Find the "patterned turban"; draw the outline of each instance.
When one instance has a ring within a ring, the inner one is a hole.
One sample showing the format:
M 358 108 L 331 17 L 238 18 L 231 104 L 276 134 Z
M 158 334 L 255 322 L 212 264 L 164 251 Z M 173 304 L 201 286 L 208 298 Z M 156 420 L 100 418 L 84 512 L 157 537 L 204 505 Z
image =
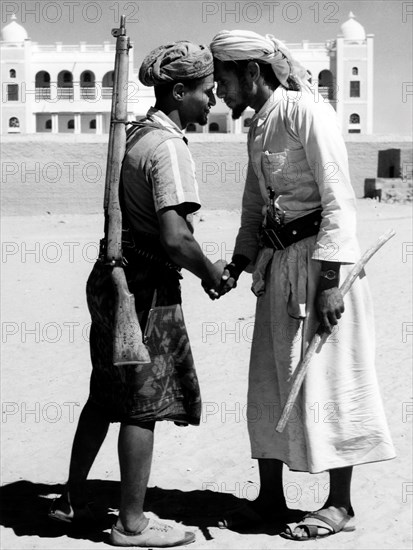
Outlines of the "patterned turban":
M 175 43 L 161 46 L 153 50 L 144 60 L 140 68 L 139 75 L 140 81 L 146 86 L 156 86 L 181 80 L 190 80 L 199 78 L 203 78 L 213 73 L 213 60 L 212 55 L 208 47 L 203 45 L 197 45 L 188 41 L 180 41 Z
M 291 54 L 287 47 L 272 35 L 267 35 L 263 36 L 251 31 L 236 30 L 232 31 L 223 30 L 214 37 L 210 46 L 213 56 L 220 61 L 254 60 L 270 64 L 277 78 L 283 86 L 288 89 L 297 87 L 307 86 L 308 75 L 306 70 L 299 62 L 292 58 Z

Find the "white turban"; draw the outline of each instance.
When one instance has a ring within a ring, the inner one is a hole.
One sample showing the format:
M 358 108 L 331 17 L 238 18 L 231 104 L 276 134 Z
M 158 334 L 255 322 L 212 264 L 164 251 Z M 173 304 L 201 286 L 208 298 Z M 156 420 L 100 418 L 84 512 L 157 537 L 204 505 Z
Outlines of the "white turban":
M 287 47 L 273 36 L 269 34 L 263 36 L 251 31 L 238 30 L 230 31 L 224 30 L 217 34 L 213 39 L 210 46 L 213 56 L 220 61 L 254 60 L 270 64 L 277 78 L 284 87 L 288 89 L 292 87 L 292 81 L 300 87 L 307 85 L 308 75 L 306 70 L 299 62 L 292 58 L 291 54 Z

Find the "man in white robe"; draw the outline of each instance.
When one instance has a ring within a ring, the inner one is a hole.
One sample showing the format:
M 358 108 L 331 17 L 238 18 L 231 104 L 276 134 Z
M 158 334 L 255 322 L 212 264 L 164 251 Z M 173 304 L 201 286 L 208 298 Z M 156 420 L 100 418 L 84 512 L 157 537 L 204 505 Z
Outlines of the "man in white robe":
M 253 290 L 257 297 L 256 319 L 251 352 L 248 395 L 248 427 L 253 458 L 258 459 L 261 485 L 260 493 L 252 508 L 260 518 L 288 521 L 291 516 L 283 494 L 282 469 L 285 463 L 291 470 L 315 473 L 328 470 L 330 474 L 330 493 L 322 509 L 305 517 L 296 528 L 286 527 L 284 536 L 297 540 L 326 536 L 351 528 L 354 514 L 349 495 L 353 465 L 392 459 L 395 455 L 385 418 L 375 374 L 373 314 L 366 276 L 359 277 L 344 300 L 338 287 L 359 257 L 356 229 L 355 196 L 350 183 L 346 148 L 338 126 L 334 109 L 310 90 L 305 70 L 293 59 L 285 46 L 270 35 L 264 37 L 249 31 L 221 31 L 212 41 L 218 95 L 232 110 L 234 118 L 239 118 L 248 105 L 255 110 L 248 136 L 249 163 L 242 205 L 242 218 L 232 260 L 223 276 L 222 294 L 236 286 L 236 280 L 244 269 L 253 272 Z M 320 323 L 331 335 L 310 367 L 288 424 L 281 434 L 275 428 L 291 388 L 291 377 Z

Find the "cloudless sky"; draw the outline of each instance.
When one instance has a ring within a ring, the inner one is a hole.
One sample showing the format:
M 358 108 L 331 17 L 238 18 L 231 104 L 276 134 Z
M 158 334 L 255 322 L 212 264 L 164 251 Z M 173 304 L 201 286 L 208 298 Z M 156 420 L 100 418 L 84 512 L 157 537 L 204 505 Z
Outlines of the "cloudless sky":
M 83 40 L 91 45 L 113 40 L 110 30 L 118 25 L 120 13 L 127 15 L 127 31 L 134 43 L 134 64 L 137 69 L 146 54 L 156 46 L 172 41 L 185 39 L 201 43 L 209 43 L 214 34 L 223 29 L 248 29 L 263 34 L 270 33 L 287 42 L 300 42 L 304 39 L 317 42 L 333 39 L 340 33 L 340 27 L 348 18 L 349 11 L 353 11 L 357 19 L 364 27 L 367 34 L 374 34 L 374 132 L 380 134 L 412 135 L 413 78 L 412 73 L 412 44 L 413 2 L 393 0 L 337 0 L 333 1 L 303 0 L 252 1 L 146 0 L 142 1 L 82 0 L 39 1 L 35 0 L 17 1 L 3 0 L 1 8 L 2 27 L 9 23 L 12 12 L 16 13 L 18 23 L 23 25 L 33 41 L 43 44 L 59 41 L 65 44 L 75 44 Z

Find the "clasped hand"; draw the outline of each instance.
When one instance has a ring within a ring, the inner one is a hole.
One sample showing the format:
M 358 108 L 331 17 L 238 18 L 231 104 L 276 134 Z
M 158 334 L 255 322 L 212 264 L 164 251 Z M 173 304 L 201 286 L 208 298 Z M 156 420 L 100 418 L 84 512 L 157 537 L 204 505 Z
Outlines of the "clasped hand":
M 231 290 L 231 289 L 236 287 L 236 280 L 232 277 L 231 277 L 230 273 L 226 268 L 227 262 L 223 260 L 219 260 L 213 264 L 213 268 L 214 267 L 213 284 L 202 281 L 202 286 L 209 297 L 213 300 L 217 299 Z

